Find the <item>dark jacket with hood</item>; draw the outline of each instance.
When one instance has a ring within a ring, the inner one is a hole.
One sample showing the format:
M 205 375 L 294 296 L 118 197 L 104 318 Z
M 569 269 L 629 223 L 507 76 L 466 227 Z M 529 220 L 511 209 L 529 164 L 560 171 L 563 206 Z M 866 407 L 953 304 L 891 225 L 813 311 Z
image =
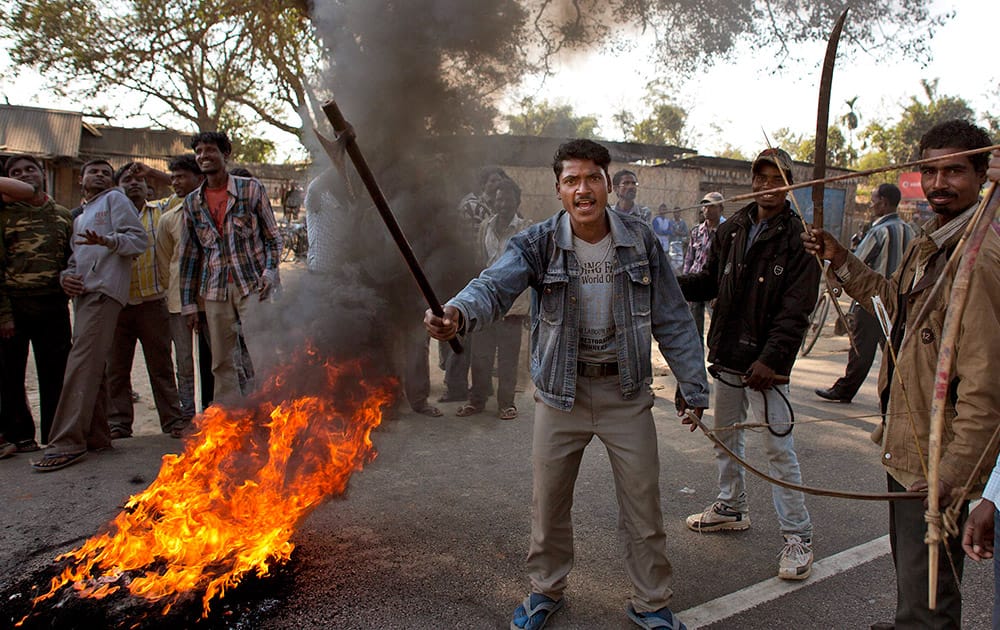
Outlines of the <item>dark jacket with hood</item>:
M 746 205 L 717 229 L 707 261 L 701 272 L 680 276 L 678 280 L 686 299 L 690 301 L 708 301 L 717 298 L 707 339 L 709 361 L 734 370 L 745 371 L 757 359 L 780 375 L 789 375 L 808 324 L 809 315 L 816 303 L 821 269 L 816 259 L 805 251 L 800 235 L 803 230 L 802 222 L 786 201 L 784 211 L 768 220 L 751 245 L 747 246 L 748 236 L 757 215 L 757 202 Z

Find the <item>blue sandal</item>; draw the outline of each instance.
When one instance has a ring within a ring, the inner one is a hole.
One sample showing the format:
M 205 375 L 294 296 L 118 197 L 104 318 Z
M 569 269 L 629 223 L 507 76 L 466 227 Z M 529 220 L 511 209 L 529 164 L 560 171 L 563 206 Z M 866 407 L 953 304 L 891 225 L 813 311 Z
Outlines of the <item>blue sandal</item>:
M 687 628 L 672 612 L 668 607 L 664 607 L 658 610 L 654 611 L 640 613 L 635 610 L 631 603 L 627 607 L 626 611 L 629 618 L 637 625 L 648 630 L 687 630 Z
M 537 593 L 532 593 L 515 609 L 510 626 L 511 630 L 541 630 L 547 622 L 550 616 L 562 608 L 565 599 L 554 600 L 544 595 Z

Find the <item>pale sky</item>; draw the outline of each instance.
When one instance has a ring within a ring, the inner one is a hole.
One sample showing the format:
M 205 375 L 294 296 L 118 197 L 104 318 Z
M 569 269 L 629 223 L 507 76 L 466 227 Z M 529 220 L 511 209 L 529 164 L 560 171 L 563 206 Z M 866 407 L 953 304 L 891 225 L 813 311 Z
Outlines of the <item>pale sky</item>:
M 839 56 L 833 79 L 830 123 L 850 110 L 844 101 L 856 96 L 855 110 L 859 117 L 859 130 L 872 120 L 896 120 L 911 95 L 924 100 L 920 79 L 939 79 L 938 94 L 964 97 L 976 112 L 1000 113 L 1000 59 L 997 54 L 997 26 L 1000 22 L 1000 3 L 996 0 L 935 0 L 936 13 L 953 7 L 957 15 L 936 33 L 931 45 L 933 59 L 926 69 L 906 57 L 878 63 L 863 53 L 855 53 L 850 60 Z M 793 50 L 807 62 L 774 76 L 767 71 L 774 61 L 766 51 L 743 50 L 735 62 L 723 63 L 697 76 L 674 97 L 689 113 L 688 123 L 697 136 L 693 147 L 703 154 L 714 154 L 729 143 L 750 156 L 765 146 L 761 128 L 770 133 L 782 127 L 810 136 L 814 135 L 820 68 L 827 42 L 818 42 Z M 649 112 L 634 111 L 648 81 L 657 78 L 649 46 L 618 57 L 605 53 L 561 65 L 534 97 L 571 104 L 577 114 L 598 115 L 603 136 L 620 140 L 620 134 L 610 115 L 628 106 L 640 119 Z M 608 77 L 606 89 L 583 101 L 560 97 L 567 94 L 579 94 L 596 76 Z M 618 75 L 635 77 L 629 82 L 636 88 L 633 96 L 622 92 L 621 86 L 625 84 Z M 721 136 L 712 126 L 722 127 Z
M 861 128 L 874 119 L 896 120 L 911 95 L 923 98 L 920 79 L 939 79 L 938 94 L 964 97 L 977 112 L 1000 113 L 1000 57 L 997 53 L 996 30 L 1000 20 L 1000 2 L 993 0 L 935 0 L 936 13 L 953 7 L 957 15 L 936 33 L 931 45 L 933 59 L 926 69 L 906 57 L 877 63 L 863 53 L 856 53 L 849 59 L 839 58 L 834 75 L 830 119 L 832 123 L 849 109 L 844 101 L 859 96 L 855 106 Z M 693 148 L 708 156 L 731 144 L 750 156 L 763 147 L 762 126 L 769 134 L 782 127 L 810 136 L 814 133 L 819 72 L 826 42 L 816 42 L 793 52 L 807 61 L 776 75 L 767 71 L 774 61 L 766 51 L 745 50 L 729 61 L 695 76 L 674 98 L 689 112 L 688 124 L 694 135 Z M 577 114 L 598 115 L 603 137 L 622 139 L 610 116 L 626 106 L 640 119 L 649 112 L 642 110 L 645 84 L 657 76 L 650 46 L 640 47 L 616 57 L 606 51 L 555 65 L 555 74 L 540 85 L 536 81 L 519 91 L 519 95 L 532 94 L 537 98 L 572 105 Z M 44 80 L 30 72 L 12 80 L 3 44 L 0 40 L 0 91 L 9 103 L 80 111 L 94 106 L 55 96 L 41 89 Z M 284 133 L 274 132 L 273 138 L 280 143 L 282 156 L 293 154 L 293 144 Z M 126 127 L 150 125 L 148 119 L 111 120 Z M 594 75 L 608 78 L 603 85 L 594 85 Z M 632 79 L 624 83 L 619 77 L 622 72 Z M 621 88 L 633 84 L 634 94 Z

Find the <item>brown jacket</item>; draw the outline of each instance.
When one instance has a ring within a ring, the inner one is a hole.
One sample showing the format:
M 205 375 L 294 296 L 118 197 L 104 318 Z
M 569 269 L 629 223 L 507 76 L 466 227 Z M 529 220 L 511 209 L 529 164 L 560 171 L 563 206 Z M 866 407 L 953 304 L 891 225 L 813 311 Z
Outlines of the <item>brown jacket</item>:
M 942 443 L 941 478 L 955 488 L 965 484 L 1000 420 L 1000 256 L 1000 222 L 995 222 L 984 241 L 972 272 L 967 303 L 955 348 L 955 359 Z M 889 280 L 868 268 L 861 260 L 849 254 L 844 290 L 868 310 L 872 311 L 871 295 L 879 295 L 889 312 L 894 329 L 899 326 L 897 311 L 901 303 L 905 309 L 905 338 L 897 353 L 897 370 L 904 383 L 922 453 L 927 457 L 931 403 L 942 330 L 955 272 L 949 273 L 929 315 L 917 330 L 913 330 L 914 320 L 926 301 L 936 280 L 944 270 L 947 255 L 954 249 L 959 234 L 938 250 L 927 233 L 940 226 L 936 217 L 911 244 L 899 268 Z M 882 362 L 879 385 L 883 409 L 888 413 L 882 442 L 882 461 L 894 478 L 905 486 L 924 476 L 908 416 L 906 401 L 897 376 L 888 377 L 893 360 L 887 353 Z M 981 490 L 989 476 L 991 465 L 985 465 L 978 473 L 973 489 Z M 913 285 L 914 273 L 926 260 L 927 266 L 923 276 Z M 998 450 L 995 446 L 987 456 L 986 463 L 995 462 Z

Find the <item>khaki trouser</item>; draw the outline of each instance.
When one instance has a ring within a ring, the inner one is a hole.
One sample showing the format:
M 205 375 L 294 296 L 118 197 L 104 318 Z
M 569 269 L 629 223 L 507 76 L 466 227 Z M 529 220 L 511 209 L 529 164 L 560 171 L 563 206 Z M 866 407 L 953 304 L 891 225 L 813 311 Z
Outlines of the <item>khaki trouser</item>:
M 256 299 L 256 294 L 241 296 L 230 286 L 228 301 L 219 301 L 205 300 L 205 311 L 209 334 L 209 340 L 212 358 L 212 371 L 214 379 L 214 401 L 230 401 L 240 398 L 241 394 L 237 370 L 234 360 L 234 355 L 238 342 L 238 326 L 241 321 L 245 322 L 248 315 L 250 298 Z
M 56 411 L 46 454 L 67 454 L 108 447 L 111 443 L 107 414 L 108 395 L 105 378 L 105 364 L 111 348 L 121 304 L 102 293 L 86 293 L 74 299 L 74 312 L 73 343 L 67 361 L 62 390 Z
M 585 447 L 597 436 L 607 449 L 614 479 L 619 512 L 618 528 L 625 545 L 625 568 L 633 587 L 632 605 L 639 612 L 653 611 L 667 606 L 672 595 L 670 587 L 672 569 L 667 557 L 658 483 L 659 467 L 656 436 L 651 410 L 654 399 L 648 388 L 630 400 L 622 398 L 618 375 L 598 378 L 578 377 L 574 407 L 569 413 L 546 406 L 536 395 L 533 442 L 533 493 L 531 537 L 527 561 L 532 590 L 557 600 L 562 597 L 573 562 L 573 532 L 571 512 L 575 482 Z

